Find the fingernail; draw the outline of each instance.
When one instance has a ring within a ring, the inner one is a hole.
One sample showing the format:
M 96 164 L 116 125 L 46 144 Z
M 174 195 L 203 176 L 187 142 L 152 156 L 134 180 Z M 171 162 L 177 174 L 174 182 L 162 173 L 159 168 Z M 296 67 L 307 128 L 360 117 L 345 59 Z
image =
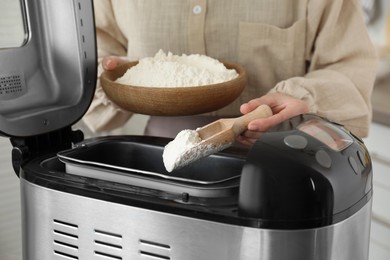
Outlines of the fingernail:
M 107 68 L 111 67 L 112 63 L 113 65 L 113 60 L 109 59 L 106 61 L 106 67 L 109 67 Z
M 257 130 L 257 127 L 251 124 L 248 125 L 248 130 L 255 131 Z

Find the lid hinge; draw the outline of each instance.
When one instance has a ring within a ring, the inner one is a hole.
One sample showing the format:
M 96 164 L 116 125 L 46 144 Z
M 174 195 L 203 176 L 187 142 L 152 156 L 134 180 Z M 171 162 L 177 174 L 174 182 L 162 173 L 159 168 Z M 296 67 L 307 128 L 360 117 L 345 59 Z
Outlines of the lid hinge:
M 81 130 L 77 130 L 73 131 L 70 126 L 69 126 L 62 129 L 40 135 L 28 137 L 13 137 L 10 139 L 13 147 L 12 152 L 12 165 L 15 172 L 19 177 L 20 168 L 24 165 L 30 160 L 38 156 L 47 154 L 52 153 L 56 153 L 59 151 L 72 148 L 72 144 L 80 142 L 84 139 L 84 135 Z

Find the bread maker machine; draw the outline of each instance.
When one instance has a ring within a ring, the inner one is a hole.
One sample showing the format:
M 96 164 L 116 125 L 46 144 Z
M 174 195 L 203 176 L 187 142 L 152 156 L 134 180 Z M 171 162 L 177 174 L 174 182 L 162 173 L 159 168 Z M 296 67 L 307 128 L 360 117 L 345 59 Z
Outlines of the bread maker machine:
M 91 0 L 23 0 L 22 4 L 27 34 L 26 41 L 21 47 L 0 49 L 0 134 L 12 141 L 12 165 L 20 180 L 22 211 L 22 232 L 23 256 L 25 260 L 72 260 L 76 259 L 123 260 L 137 259 L 160 260 L 231 260 L 244 259 L 279 260 L 368 260 L 372 195 L 372 164 L 364 142 L 340 125 L 312 114 L 306 114 L 287 120 L 261 136 L 250 150 L 232 147 L 170 173 L 166 172 L 162 160 L 162 152 L 169 139 L 149 136 L 109 136 L 84 139 L 83 133 L 73 126 L 87 110 L 94 94 L 97 74 L 96 40 L 94 27 L 93 4 Z

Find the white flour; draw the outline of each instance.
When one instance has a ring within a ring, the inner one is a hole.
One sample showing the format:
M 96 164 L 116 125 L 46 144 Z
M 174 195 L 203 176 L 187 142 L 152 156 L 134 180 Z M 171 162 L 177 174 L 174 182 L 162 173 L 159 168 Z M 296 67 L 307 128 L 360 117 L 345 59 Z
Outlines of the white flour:
M 170 172 L 183 162 L 183 155 L 196 145 L 200 143 L 203 140 L 199 136 L 198 132 L 194 130 L 190 130 L 186 129 L 178 133 L 174 140 L 170 142 L 165 146 L 163 154 L 163 160 L 166 170 Z
M 201 158 L 208 156 L 213 153 L 220 151 L 226 148 L 231 145 L 231 143 L 219 144 L 202 144 L 202 140 L 199 135 L 197 131 L 185 129 L 178 133 L 174 140 L 173 140 L 166 145 L 163 152 L 163 160 L 165 168 L 169 172 L 187 165 Z
M 116 82 L 128 85 L 150 87 L 161 87 L 166 88 L 198 86 L 221 83 L 237 78 L 238 74 L 234 69 L 227 69 L 224 64 L 213 58 L 203 55 L 196 54 L 188 55 L 183 54 L 182 56 L 174 55 L 170 52 L 166 54 L 161 50 L 159 50 L 154 57 L 149 57 L 140 59 L 138 64 L 132 67 L 121 77 L 116 80 Z

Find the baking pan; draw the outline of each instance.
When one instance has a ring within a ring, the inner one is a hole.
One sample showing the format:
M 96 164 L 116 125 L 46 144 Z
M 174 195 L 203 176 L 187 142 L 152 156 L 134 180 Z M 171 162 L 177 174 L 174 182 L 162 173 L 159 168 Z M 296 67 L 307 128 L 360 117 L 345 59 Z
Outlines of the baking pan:
M 163 138 L 141 137 L 130 137 L 108 138 L 98 139 L 89 143 L 79 145 L 72 149 L 62 151 L 57 154 L 60 161 L 64 162 L 67 173 L 109 181 L 123 183 L 152 189 L 156 189 L 174 192 L 186 192 L 198 196 L 207 196 L 216 197 L 227 196 L 230 194 L 229 190 L 233 188 L 237 188 L 239 184 L 239 179 L 245 160 L 243 156 L 224 154 L 217 154 L 204 158 L 193 164 L 176 171 L 170 173 L 166 171 L 163 163 L 162 156 L 164 145 L 170 141 Z

